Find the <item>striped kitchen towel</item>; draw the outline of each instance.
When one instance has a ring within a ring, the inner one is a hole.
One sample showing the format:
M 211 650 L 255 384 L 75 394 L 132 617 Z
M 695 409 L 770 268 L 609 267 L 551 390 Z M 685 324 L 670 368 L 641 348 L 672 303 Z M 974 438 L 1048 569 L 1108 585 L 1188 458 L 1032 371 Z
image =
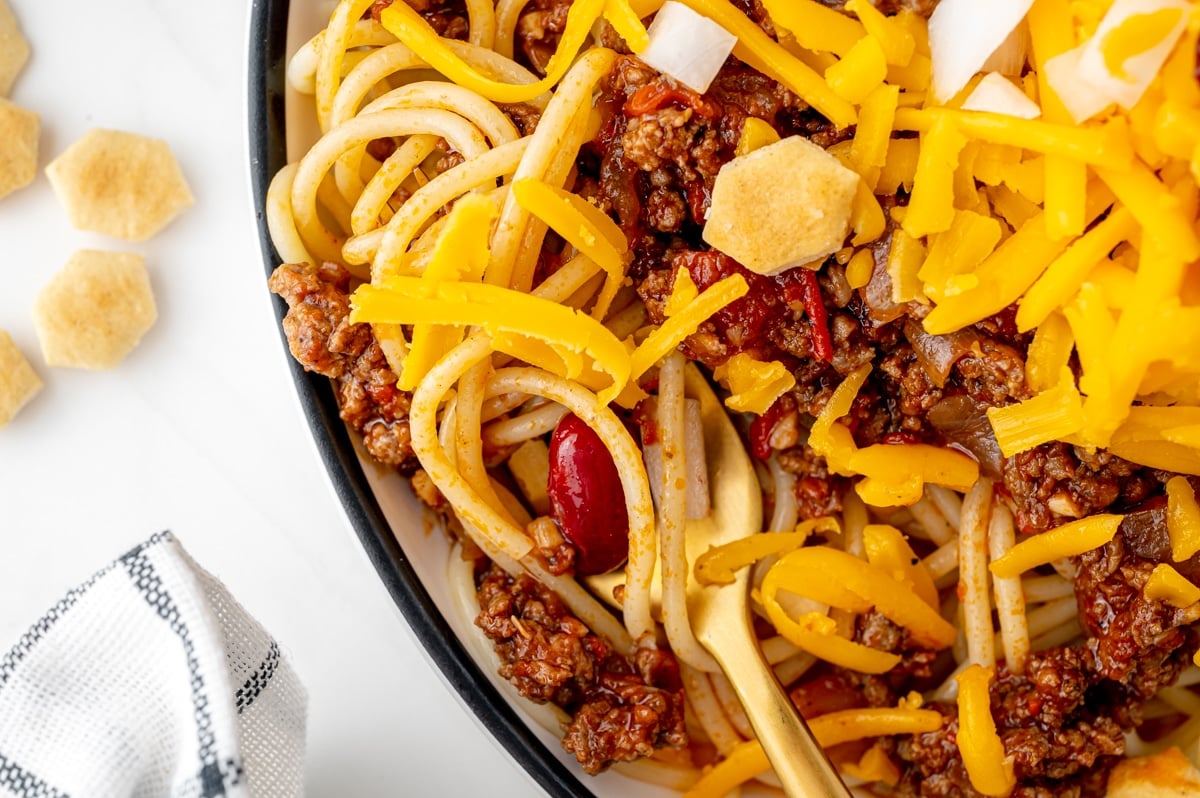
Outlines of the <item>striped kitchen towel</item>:
M 133 549 L 72 590 L 33 625 L 0 662 L 0 798 L 117 797 L 258 798 L 302 795 L 306 693 L 274 640 L 229 594 L 224 586 L 195 563 L 172 535 L 164 531 Z

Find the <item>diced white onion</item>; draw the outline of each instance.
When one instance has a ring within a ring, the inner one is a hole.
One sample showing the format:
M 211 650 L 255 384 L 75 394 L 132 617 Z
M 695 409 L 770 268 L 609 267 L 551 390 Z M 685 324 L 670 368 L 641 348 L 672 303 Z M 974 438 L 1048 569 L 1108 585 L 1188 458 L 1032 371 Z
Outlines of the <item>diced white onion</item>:
M 1023 73 L 1029 49 L 1029 34 L 1027 25 L 1022 23 L 1012 30 L 1001 44 L 988 58 L 981 67 L 983 72 L 996 72 L 1009 76 L 1019 76 Z
M 953 98 L 984 65 L 1022 21 L 1032 4 L 1031 0 L 941 0 L 929 20 L 929 38 L 932 61 L 932 81 L 935 100 L 945 102 Z
M 1049 59 L 1043 67 L 1047 83 L 1058 97 L 1077 125 L 1094 116 L 1112 104 L 1112 98 L 1083 77 L 1080 70 L 1080 58 L 1086 43 Z
M 715 22 L 674 0 L 666 0 L 648 28 L 649 45 L 639 56 L 647 65 L 671 77 L 696 92 L 705 93 L 737 42 L 737 38 Z
M 1129 111 L 1136 104 L 1160 69 L 1186 27 L 1191 7 L 1186 0 L 1116 0 L 1105 15 L 1092 38 L 1084 46 L 1079 58 L 1079 75 L 1122 107 Z M 1126 60 L 1122 66 L 1129 79 L 1122 79 L 1110 71 L 1105 61 L 1102 46 L 1107 34 L 1134 16 L 1154 13 L 1169 9 L 1179 9 L 1179 22 L 1162 39 L 1151 47 Z
M 1041 115 L 1041 108 L 1034 102 L 1019 88 L 998 72 L 991 72 L 984 77 L 963 103 L 962 108 L 967 110 L 991 112 L 1026 119 L 1035 119 Z

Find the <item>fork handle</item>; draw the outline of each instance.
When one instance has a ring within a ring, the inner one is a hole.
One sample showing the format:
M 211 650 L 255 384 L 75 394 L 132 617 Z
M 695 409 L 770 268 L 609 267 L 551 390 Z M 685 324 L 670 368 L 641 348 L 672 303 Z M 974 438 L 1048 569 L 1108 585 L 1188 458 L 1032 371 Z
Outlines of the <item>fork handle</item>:
M 830 761 L 785 693 L 761 654 L 747 627 L 740 624 L 726 624 L 720 634 L 724 640 L 713 640 L 710 649 L 726 673 L 738 675 L 730 680 L 765 751 L 788 796 L 792 798 L 850 798 L 850 794 Z

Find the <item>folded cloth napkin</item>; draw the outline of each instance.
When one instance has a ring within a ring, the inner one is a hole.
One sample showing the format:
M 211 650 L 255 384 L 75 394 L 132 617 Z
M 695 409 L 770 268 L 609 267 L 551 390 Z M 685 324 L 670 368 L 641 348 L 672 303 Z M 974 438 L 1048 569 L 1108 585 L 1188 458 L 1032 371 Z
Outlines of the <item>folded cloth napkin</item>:
M 171 534 L 164 531 L 128 552 L 71 591 L 32 626 L 0 662 L 0 798 L 129 797 L 248 798 L 302 795 L 306 693 L 274 640 L 229 594 L 224 586 L 195 563 Z

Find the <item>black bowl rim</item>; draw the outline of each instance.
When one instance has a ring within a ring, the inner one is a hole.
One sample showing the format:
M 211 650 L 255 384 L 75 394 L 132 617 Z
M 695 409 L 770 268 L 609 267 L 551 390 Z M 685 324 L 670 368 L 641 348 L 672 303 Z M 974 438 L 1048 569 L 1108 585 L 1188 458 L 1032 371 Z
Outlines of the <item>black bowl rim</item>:
M 351 439 L 341 418 L 329 379 L 307 372 L 290 354 L 286 357 L 304 414 L 330 480 L 354 530 L 377 573 L 423 648 L 444 678 L 508 754 L 552 797 L 593 796 L 568 767 L 533 733 L 473 661 L 433 601 L 392 532 L 361 467 Z M 248 90 L 249 162 L 252 194 L 263 262 L 268 277 L 280 260 L 271 241 L 264 212 L 266 192 L 272 176 L 286 163 L 285 112 L 285 63 L 289 0 L 253 0 L 249 37 Z M 278 296 L 272 296 L 276 319 L 281 322 L 287 306 Z M 286 337 L 279 325 L 281 341 L 287 351 Z

